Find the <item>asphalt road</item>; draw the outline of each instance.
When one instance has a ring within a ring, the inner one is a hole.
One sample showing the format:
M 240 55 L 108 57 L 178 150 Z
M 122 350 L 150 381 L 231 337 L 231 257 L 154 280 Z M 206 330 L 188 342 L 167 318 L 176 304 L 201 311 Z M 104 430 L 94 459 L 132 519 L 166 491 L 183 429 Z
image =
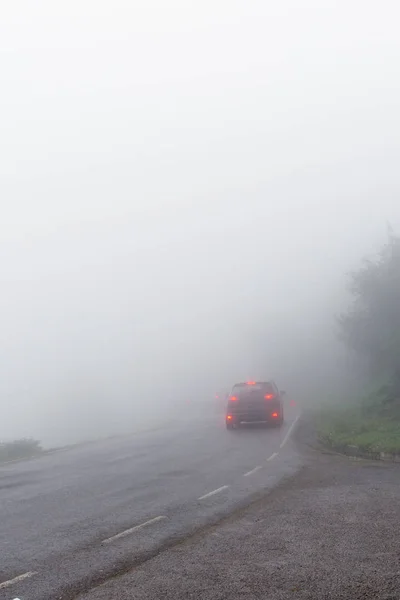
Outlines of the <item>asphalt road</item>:
M 353 460 L 314 447 L 308 435 L 308 421 L 302 418 L 293 436 L 305 463 L 302 468 L 290 478 L 265 493 L 248 507 L 234 512 L 214 526 L 208 527 L 118 577 L 79 596 L 77 600 L 185 600 L 192 599 L 217 600 L 400 600 L 400 464 Z
M 0 598 L 38 600 L 74 597 L 143 561 L 208 524 L 213 523 L 296 471 L 302 462 L 291 442 L 291 433 L 297 418 L 297 409 L 287 409 L 285 425 L 281 429 L 247 428 L 232 432 L 226 431 L 222 415 L 206 414 L 181 420 L 152 431 L 110 440 L 29 461 L 0 466 Z

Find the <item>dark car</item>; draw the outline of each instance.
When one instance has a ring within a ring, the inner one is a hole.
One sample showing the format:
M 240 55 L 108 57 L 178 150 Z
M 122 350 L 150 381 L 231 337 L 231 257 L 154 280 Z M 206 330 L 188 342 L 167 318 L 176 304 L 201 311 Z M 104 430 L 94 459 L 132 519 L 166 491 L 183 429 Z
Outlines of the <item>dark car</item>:
M 239 383 L 234 385 L 228 400 L 226 418 L 226 425 L 227 429 L 231 429 L 239 427 L 241 423 L 252 423 L 259 422 L 281 426 L 284 420 L 283 403 L 283 398 L 284 392 L 280 391 L 273 381 L 259 382 L 250 381 L 245 383 Z

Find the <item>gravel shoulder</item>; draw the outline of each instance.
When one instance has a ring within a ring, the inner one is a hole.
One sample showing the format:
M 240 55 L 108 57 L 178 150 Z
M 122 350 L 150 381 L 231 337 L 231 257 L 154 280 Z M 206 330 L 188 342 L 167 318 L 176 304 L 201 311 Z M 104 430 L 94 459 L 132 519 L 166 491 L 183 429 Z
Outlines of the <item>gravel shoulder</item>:
M 342 456 L 323 453 L 308 446 L 307 426 L 301 425 L 297 434 L 299 450 L 304 455 L 304 467 L 293 477 L 280 485 L 248 508 L 232 515 L 217 525 L 179 543 L 124 575 L 117 577 L 78 598 L 87 600 L 132 599 L 139 600 L 166 599 L 177 600 L 190 598 L 244 600 L 261 598 L 271 600 L 294 599 L 375 599 L 400 600 L 400 468 L 397 464 L 350 460 Z

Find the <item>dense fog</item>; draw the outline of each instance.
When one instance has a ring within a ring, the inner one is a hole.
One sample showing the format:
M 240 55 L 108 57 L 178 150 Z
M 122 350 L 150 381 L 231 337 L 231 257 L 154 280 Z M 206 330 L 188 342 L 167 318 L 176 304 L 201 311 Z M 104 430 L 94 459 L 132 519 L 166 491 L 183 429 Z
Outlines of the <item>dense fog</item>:
M 319 402 L 331 387 L 356 377 L 351 360 L 337 339 L 335 316 L 347 305 L 346 274 L 381 244 L 388 224 L 399 231 L 400 90 L 395 73 L 400 55 L 397 3 L 388 1 L 378 13 L 376 2 L 217 0 L 198 3 L 152 0 L 146 2 L 77 0 L 64 3 L 18 1 L 4 3 L 0 28 L 0 57 L 2 74 L 0 172 L 1 213 L 0 228 L 1 266 L 0 439 L 33 436 L 52 446 L 122 432 L 171 418 L 184 418 L 203 402 L 210 411 L 216 390 L 229 388 L 235 381 L 273 377 L 288 394 L 305 402 Z

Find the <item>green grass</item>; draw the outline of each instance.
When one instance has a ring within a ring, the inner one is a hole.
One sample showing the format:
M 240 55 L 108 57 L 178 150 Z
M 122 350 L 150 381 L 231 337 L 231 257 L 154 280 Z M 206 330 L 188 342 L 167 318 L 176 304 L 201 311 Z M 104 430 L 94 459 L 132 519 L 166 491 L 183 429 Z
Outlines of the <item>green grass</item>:
M 322 409 L 317 418 L 317 428 L 319 437 L 322 442 L 338 450 L 343 449 L 347 446 L 352 445 L 356 446 L 363 451 L 376 453 L 383 452 L 400 454 L 400 420 L 386 416 L 370 415 L 361 407 L 355 408 Z

